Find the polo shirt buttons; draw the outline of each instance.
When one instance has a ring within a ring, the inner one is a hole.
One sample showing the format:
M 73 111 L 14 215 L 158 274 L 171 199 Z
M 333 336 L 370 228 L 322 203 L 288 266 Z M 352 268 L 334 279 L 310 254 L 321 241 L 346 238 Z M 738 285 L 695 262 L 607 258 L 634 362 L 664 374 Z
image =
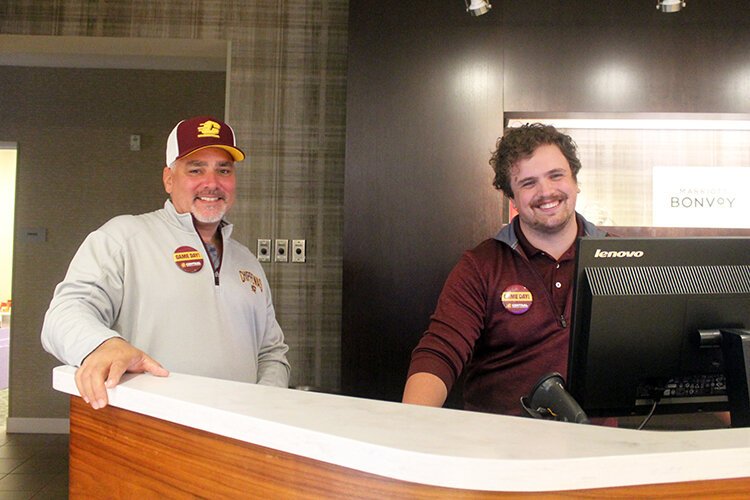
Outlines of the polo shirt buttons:
M 556 282 L 555 285 L 555 287 L 559 289 L 560 287 L 561 289 L 562 285 L 560 282 Z

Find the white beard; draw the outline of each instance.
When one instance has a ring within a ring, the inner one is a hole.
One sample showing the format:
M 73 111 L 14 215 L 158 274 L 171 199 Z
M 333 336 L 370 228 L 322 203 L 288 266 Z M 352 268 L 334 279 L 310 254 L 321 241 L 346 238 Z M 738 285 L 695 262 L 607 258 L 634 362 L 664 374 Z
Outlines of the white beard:
M 227 211 L 225 203 L 222 207 L 216 210 L 212 210 L 200 209 L 194 205 L 193 206 L 191 212 L 194 218 L 198 221 L 202 223 L 217 223 L 221 221 Z

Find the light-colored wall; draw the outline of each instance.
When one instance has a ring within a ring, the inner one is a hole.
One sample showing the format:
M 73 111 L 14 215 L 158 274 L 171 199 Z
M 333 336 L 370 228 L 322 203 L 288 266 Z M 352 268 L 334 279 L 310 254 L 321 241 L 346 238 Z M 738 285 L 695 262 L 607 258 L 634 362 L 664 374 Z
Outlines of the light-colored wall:
M 307 264 L 272 264 L 266 267 L 273 291 L 276 310 L 289 342 L 292 383 L 337 388 L 340 383 L 340 358 L 342 227 L 347 22 L 348 2 L 344 0 L 307 0 L 295 3 L 253 0 L 248 2 L 167 0 L 162 2 L 60 0 L 42 8 L 34 0 L 8 0 L 0 20 L 0 34 L 228 40 L 232 47 L 227 91 L 230 105 L 225 114 L 249 156 L 248 174 L 242 177 L 237 190 L 242 193 L 232 212 L 236 238 L 254 249 L 257 238 L 291 238 L 307 240 Z M 15 418 L 62 417 L 66 411 L 49 388 L 52 360 L 42 352 L 38 337 L 42 317 L 55 283 L 62 276 L 72 253 L 71 246 L 33 260 L 16 260 L 14 293 L 35 299 L 14 301 L 14 320 L 23 317 L 25 326 L 13 333 L 23 338 L 11 343 L 10 415 Z M 68 207 L 55 205 L 56 183 L 66 181 L 75 186 L 49 157 L 46 161 L 52 176 L 38 175 L 20 182 L 18 193 L 50 201 L 47 210 L 64 212 Z M 93 229 L 108 217 L 90 209 L 66 219 L 60 228 L 68 245 L 80 243 L 83 231 L 70 232 L 69 227 Z M 74 147 L 92 128 L 73 124 L 46 124 L 44 130 L 51 135 L 67 134 Z M 15 226 L 50 226 L 47 219 L 20 214 Z M 108 201 L 107 180 L 97 179 L 97 199 L 83 200 L 88 203 Z M 97 165 L 106 160 L 106 151 L 80 156 L 82 160 Z M 30 102 L 29 113 L 48 114 L 43 106 Z M 99 117 L 96 128 L 107 125 L 106 117 Z
M 12 253 L 13 216 L 14 212 L 15 194 L 16 151 L 14 147 L 6 147 L 0 143 L 0 301 L 4 302 L 11 297 Z

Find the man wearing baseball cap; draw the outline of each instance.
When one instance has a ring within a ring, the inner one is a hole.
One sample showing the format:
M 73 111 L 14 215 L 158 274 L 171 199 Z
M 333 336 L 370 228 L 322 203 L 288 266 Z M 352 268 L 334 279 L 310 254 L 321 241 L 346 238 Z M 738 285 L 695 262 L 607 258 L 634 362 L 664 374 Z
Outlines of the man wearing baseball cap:
M 56 288 L 42 328 L 43 347 L 64 363 L 80 367 L 75 376 L 81 397 L 95 409 L 107 406 L 107 389 L 116 386 L 124 372 L 143 372 L 166 377 L 169 371 L 276 386 L 287 387 L 290 373 L 283 333 L 275 317 L 268 281 L 260 264 L 248 248 L 231 238 L 232 225 L 223 218 L 235 201 L 236 164 L 246 156 L 236 144 L 233 128 L 216 118 L 201 116 L 180 121 L 168 136 L 162 182 L 169 197 L 162 209 L 146 214 L 116 216 L 86 238 L 73 259 L 64 280 Z

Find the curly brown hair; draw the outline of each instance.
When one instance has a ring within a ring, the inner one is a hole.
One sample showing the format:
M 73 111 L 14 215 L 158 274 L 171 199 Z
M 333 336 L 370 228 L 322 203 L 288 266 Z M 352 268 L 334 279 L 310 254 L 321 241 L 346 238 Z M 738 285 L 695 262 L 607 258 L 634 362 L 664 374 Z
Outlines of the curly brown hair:
M 496 149 L 493 153 L 489 162 L 495 173 L 493 184 L 496 189 L 500 190 L 509 198 L 514 198 L 510 181 L 512 168 L 518 161 L 526 159 L 533 155 L 537 148 L 543 145 L 552 144 L 557 146 L 568 161 L 573 177 L 577 182 L 577 174 L 581 167 L 580 161 L 577 155 L 577 146 L 570 136 L 558 131 L 554 126 L 537 123 L 528 123 L 519 127 L 506 129 L 505 134 L 499 138 L 496 144 Z

